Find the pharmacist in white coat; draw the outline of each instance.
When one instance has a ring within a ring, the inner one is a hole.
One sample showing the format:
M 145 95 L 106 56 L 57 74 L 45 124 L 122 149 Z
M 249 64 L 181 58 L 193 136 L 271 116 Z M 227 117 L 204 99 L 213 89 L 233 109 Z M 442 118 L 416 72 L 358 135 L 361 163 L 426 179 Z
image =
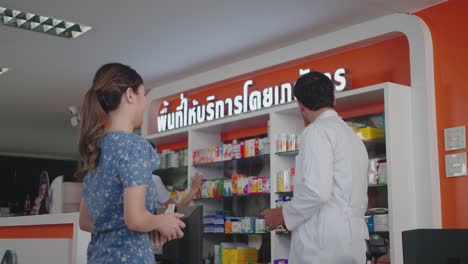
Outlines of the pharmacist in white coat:
M 293 199 L 282 208 L 265 210 L 264 215 L 268 228 L 274 229 L 282 225 L 292 232 L 292 236 L 289 263 L 296 264 L 361 264 L 366 262 L 366 250 L 365 239 L 369 238 L 364 216 L 367 208 L 367 182 L 368 156 L 364 144 L 353 131 L 339 116 L 334 109 L 334 85 L 324 74 L 316 72 L 311 72 L 299 78 L 294 87 L 294 94 L 298 101 L 299 107 L 307 126 L 299 139 L 300 153 L 296 160 L 295 190 Z

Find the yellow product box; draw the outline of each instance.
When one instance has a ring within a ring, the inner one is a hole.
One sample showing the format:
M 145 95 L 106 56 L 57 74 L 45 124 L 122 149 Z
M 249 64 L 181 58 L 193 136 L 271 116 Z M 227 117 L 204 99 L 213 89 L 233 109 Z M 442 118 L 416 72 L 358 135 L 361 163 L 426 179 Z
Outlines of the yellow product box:
M 244 248 L 240 248 L 242 249 L 238 249 L 238 263 L 241 264 L 252 262 L 256 263 L 258 260 L 258 252 L 256 249 Z
M 257 263 L 258 259 L 258 252 L 256 249 L 242 248 L 225 248 L 222 252 L 222 264 L 238 264 Z
M 380 128 L 370 127 L 366 127 L 364 128 L 356 129 L 355 131 L 358 136 L 363 140 L 371 140 L 380 139 L 384 137 L 385 136 L 384 129 Z
M 232 248 L 224 248 L 222 251 L 222 264 L 237 264 L 238 257 L 237 250 L 238 249 Z
M 170 194 L 170 198 L 174 200 L 175 201 L 177 201 L 179 197 L 179 196 L 178 192 L 174 191 L 169 193 Z

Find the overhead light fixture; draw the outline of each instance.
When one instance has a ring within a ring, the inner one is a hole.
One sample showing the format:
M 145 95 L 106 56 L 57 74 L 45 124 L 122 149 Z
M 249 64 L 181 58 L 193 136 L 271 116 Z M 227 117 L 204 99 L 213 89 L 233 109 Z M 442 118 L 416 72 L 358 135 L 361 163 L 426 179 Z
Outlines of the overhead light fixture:
M 76 38 L 91 29 L 92 27 L 60 19 L 53 18 L 22 11 L 1 7 L 0 8 L 0 23 L 9 26 L 47 34 L 67 38 Z
M 6 68 L 0 68 L 0 75 L 4 74 L 5 73 L 10 69 Z

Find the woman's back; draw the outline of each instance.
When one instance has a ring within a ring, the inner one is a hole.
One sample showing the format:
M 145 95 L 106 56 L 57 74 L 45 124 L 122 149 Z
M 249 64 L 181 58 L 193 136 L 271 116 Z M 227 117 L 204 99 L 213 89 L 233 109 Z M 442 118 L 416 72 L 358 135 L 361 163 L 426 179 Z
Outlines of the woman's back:
M 146 209 L 152 213 L 155 209 L 156 186 L 152 180 L 152 171 L 156 169 L 158 164 L 158 158 L 154 150 L 149 143 L 140 136 L 119 131 L 113 131 L 105 135 L 99 144 L 100 154 L 97 167 L 85 175 L 83 183 L 83 195 L 88 207 L 88 212 L 92 220 L 92 229 L 95 234 L 88 248 L 88 263 L 154 263 L 151 244 L 147 233 L 142 233 L 129 230 L 124 221 L 124 188 L 146 185 Z

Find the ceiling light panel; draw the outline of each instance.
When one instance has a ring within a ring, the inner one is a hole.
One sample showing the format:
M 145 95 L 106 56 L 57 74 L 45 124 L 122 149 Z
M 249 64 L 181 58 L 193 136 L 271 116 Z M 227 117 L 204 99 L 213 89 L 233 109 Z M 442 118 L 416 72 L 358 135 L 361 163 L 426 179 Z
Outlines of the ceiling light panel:
M 91 29 L 92 27 L 64 20 L 40 15 L 22 11 L 1 7 L 0 8 L 0 23 L 4 25 L 52 35 L 67 38 L 76 38 Z

